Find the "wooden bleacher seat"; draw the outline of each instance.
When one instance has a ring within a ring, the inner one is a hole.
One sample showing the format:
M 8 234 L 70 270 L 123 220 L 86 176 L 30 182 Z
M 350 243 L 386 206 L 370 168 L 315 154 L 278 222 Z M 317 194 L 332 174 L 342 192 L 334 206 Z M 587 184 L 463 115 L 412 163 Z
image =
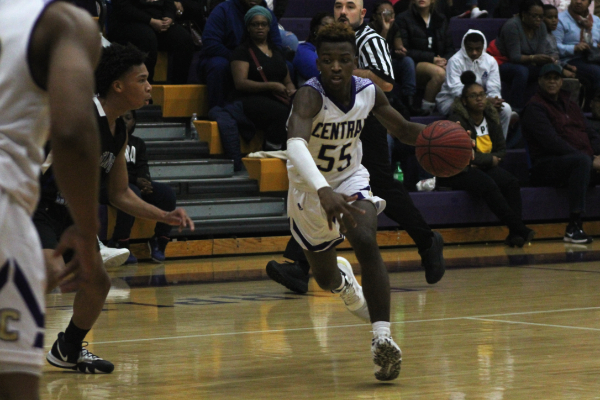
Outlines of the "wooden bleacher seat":
M 248 171 L 250 178 L 258 181 L 260 192 L 266 192 L 287 191 L 289 186 L 286 165 L 285 161 L 275 158 L 243 158 L 244 165 Z
M 207 121 L 203 120 L 201 121 L 195 121 L 194 124 L 198 133 L 200 141 L 208 143 L 209 151 L 209 155 L 220 155 L 224 154 L 218 126 L 216 121 Z M 261 131 L 257 131 L 256 135 L 249 142 L 240 137 L 240 144 L 241 152 L 243 155 L 261 150 L 264 139 L 264 133 Z
M 157 62 L 155 66 L 155 70 L 153 80 L 155 82 L 167 82 L 168 76 L 168 52 L 158 52 L 157 58 Z
M 183 117 L 191 117 L 194 112 L 199 117 L 206 117 L 208 113 L 208 95 L 206 85 L 200 85 L 191 84 L 187 85 L 153 85 L 152 92 L 153 104 L 162 106 L 162 113 L 164 118 Z

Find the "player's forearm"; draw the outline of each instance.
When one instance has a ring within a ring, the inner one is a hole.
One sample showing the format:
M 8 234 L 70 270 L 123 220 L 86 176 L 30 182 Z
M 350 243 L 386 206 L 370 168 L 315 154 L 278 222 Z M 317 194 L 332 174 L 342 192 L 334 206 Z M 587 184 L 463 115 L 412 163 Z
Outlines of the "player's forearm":
M 134 217 L 147 219 L 162 222 L 165 220 L 166 212 L 146 202 L 140 198 L 127 186 L 127 189 L 116 193 L 109 193 L 109 200 L 111 204 L 118 209 Z
M 412 145 L 414 146 L 417 138 L 420 133 L 426 126 L 422 124 L 405 121 L 405 123 L 400 126 L 396 125 L 394 129 L 390 130 L 390 133 L 404 144 Z
M 98 163 L 100 148 L 97 128 L 90 117 L 87 124 L 78 125 L 78 130 L 72 134 L 65 134 L 65 130 L 58 134 L 52 134 L 53 168 L 59 189 L 67 202 L 74 222 L 84 234 L 96 235 L 99 227 L 98 211 L 99 172 Z
M 369 79 L 376 85 L 381 88 L 385 92 L 390 92 L 393 88 L 393 84 L 386 81 L 375 74 L 370 70 L 360 69 L 356 69 L 353 71 L 353 75 L 359 77 Z

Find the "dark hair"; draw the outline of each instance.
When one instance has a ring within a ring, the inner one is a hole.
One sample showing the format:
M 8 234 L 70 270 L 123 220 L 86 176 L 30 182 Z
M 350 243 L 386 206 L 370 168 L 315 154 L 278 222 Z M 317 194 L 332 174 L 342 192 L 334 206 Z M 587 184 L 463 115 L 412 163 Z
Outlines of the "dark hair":
M 372 15 L 376 13 L 379 7 L 384 4 L 388 4 L 393 7 L 393 5 L 391 1 L 389 0 L 379 0 L 375 2 L 372 9 Z
M 333 19 L 333 15 L 329 12 L 319 12 L 319 13 L 315 15 L 312 19 L 310 23 L 310 30 L 308 38 L 307 37 L 306 42 L 312 43 L 314 44 L 317 35 L 317 31 L 322 22 L 324 18 L 328 17 Z
M 342 43 L 346 42 L 351 44 L 355 52 L 356 50 L 356 37 L 354 31 L 348 26 L 343 23 L 336 22 L 323 28 L 319 33 L 317 37 L 315 42 L 315 46 L 318 52 L 320 46 L 324 43 Z
M 519 16 L 522 17 L 524 13 L 529 12 L 532 7 L 537 6 L 541 7 L 541 8 L 545 7 L 541 0 L 523 0 L 521 4 L 519 10 Z
M 106 97 L 112 83 L 120 78 L 125 74 L 133 67 L 144 64 L 147 55 L 131 44 L 125 46 L 114 43 L 103 49 L 100 61 L 95 72 L 96 86 L 96 93 L 101 97 Z
M 469 33 L 464 39 L 464 43 L 470 42 L 468 43 L 480 43 L 478 42 L 484 43 L 484 38 L 482 34 L 476 33 Z
M 465 71 L 461 75 L 460 79 L 464 86 L 461 95 L 462 99 L 467 97 L 467 92 L 472 86 L 476 85 L 481 86 L 476 82 L 477 78 L 474 72 L 469 70 Z
M 558 13 L 558 11 L 557 7 L 551 4 L 544 4 L 543 6 L 544 12 L 551 10 L 556 10 Z

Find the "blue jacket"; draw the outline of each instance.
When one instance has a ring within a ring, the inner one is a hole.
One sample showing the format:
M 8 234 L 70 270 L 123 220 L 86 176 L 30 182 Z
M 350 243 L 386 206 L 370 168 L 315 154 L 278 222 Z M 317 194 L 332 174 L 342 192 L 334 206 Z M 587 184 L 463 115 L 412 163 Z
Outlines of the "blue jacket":
M 205 58 L 216 57 L 216 56 L 226 58 L 228 61 L 232 52 L 242 42 L 246 29 L 244 22 L 244 18 L 246 10 L 242 0 L 228 0 L 218 5 L 211 13 L 206 23 L 202 37 L 203 45 L 201 57 Z M 278 48 L 282 49 L 282 42 L 278 26 L 278 22 L 272 11 L 273 18 L 270 30 L 270 34 L 274 43 Z
M 566 62 L 572 59 L 583 56 L 581 53 L 575 53 L 574 49 L 576 44 L 580 43 L 581 29 L 567 10 L 559 14 L 559 20 L 557 28 L 553 33 L 556 38 L 561 60 Z M 593 15 L 593 24 L 592 33 L 593 47 L 597 46 L 600 40 L 600 17 Z
M 312 78 L 320 75 L 316 65 L 317 55 L 315 46 L 311 43 L 305 42 L 299 45 L 293 61 L 293 65 L 296 72 L 304 81 L 306 81 Z

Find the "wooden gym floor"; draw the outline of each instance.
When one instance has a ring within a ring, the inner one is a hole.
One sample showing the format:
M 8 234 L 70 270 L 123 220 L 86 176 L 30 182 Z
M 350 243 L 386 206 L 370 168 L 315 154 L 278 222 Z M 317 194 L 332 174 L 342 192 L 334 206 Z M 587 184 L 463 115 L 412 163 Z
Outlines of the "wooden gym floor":
M 538 241 L 523 249 L 509 249 L 499 244 L 447 246 L 445 252 L 449 268 L 442 282 L 432 286 L 426 285 L 414 248 L 383 250 L 384 259 L 392 272 L 392 335 L 404 352 L 401 377 L 390 383 L 380 383 L 373 378 L 370 351 L 370 327 L 348 313 L 340 299 L 320 290 L 311 279 L 309 294 L 299 296 L 268 280 L 197 284 L 216 269 L 234 271 L 237 278 L 246 269 L 262 269 L 269 259 L 280 259 L 279 255 L 200 259 L 122 267 L 110 272 L 114 282 L 104 311 L 88 337 L 90 351 L 115 363 L 116 369 L 111 375 L 85 375 L 46 366 L 40 389 L 42 400 L 162 399 L 431 399 L 450 400 L 485 399 L 600 399 L 600 242 L 587 246 L 575 246 L 556 241 Z M 70 320 L 73 295 L 50 294 L 48 300 L 46 345 L 49 349 L 59 331 L 64 329 Z M 340 252 L 356 266 L 353 253 Z

